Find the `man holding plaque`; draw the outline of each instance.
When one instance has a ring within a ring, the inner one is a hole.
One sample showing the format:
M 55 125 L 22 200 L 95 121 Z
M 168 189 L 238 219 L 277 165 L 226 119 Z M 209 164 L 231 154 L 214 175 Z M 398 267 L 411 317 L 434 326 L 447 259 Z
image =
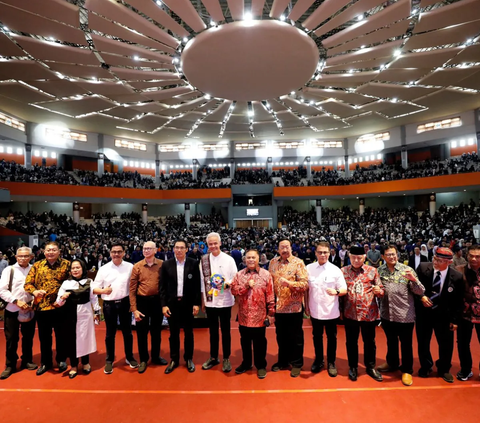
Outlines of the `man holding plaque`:
M 209 328 L 210 340 L 210 357 L 202 366 L 202 370 L 208 370 L 220 363 L 218 358 L 219 344 L 219 322 L 222 335 L 223 365 L 222 368 L 223 372 L 227 373 L 231 371 L 232 367 L 229 359 L 231 352 L 231 341 L 230 328 L 231 310 L 235 300 L 230 290 L 230 285 L 237 271 L 237 267 L 233 258 L 220 250 L 221 243 L 220 234 L 213 232 L 208 234 L 206 240 L 209 251 L 209 253 L 202 256 L 200 264 L 200 270 L 202 281 L 201 287 L 203 296 L 202 306 L 202 310 L 206 311 Z

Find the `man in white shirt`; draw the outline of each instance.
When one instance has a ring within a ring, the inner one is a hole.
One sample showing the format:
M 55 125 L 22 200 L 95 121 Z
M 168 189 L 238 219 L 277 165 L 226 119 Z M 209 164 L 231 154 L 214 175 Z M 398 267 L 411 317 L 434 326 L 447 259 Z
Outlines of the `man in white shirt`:
M 205 254 L 202 258 L 200 264 L 200 272 L 202 280 L 201 286 L 203 299 L 202 300 L 202 309 L 206 311 L 209 328 L 210 340 L 210 357 L 202 366 L 202 370 L 207 370 L 220 363 L 218 358 L 219 344 L 219 321 L 222 335 L 223 364 L 222 367 L 223 372 L 230 372 L 232 368 L 229 358 L 231 353 L 231 339 L 230 330 L 231 310 L 235 300 L 230 290 L 230 285 L 237 271 L 237 267 L 233 258 L 220 250 L 221 243 L 220 234 L 212 232 L 208 234 L 206 240 L 210 254 Z M 218 286 L 218 289 L 211 286 L 211 277 L 218 274 L 223 282 L 223 286 Z
M 119 320 L 123 336 L 126 362 L 131 368 L 138 368 L 140 364 L 134 359 L 133 352 L 133 337 L 131 329 L 132 315 L 130 311 L 129 291 L 130 285 L 130 276 L 134 265 L 123 260 L 125 253 L 124 248 L 122 244 L 117 243 L 112 245 L 110 252 L 112 260 L 100 268 L 92 285 L 93 293 L 102 297 L 103 301 L 103 310 L 106 326 L 106 364 L 104 370 L 105 375 L 113 373 L 113 363 L 115 359 L 115 340 L 117 328 L 117 320 Z
M 18 262 L 11 267 L 7 267 L 3 270 L 0 281 L 0 297 L 7 302 L 4 317 L 4 330 L 6 341 L 6 369 L 0 374 L 0 379 L 7 379 L 10 375 L 16 371 L 16 366 L 18 358 L 17 351 L 20 329 L 22 334 L 22 361 L 21 368 L 25 368 L 29 370 L 36 370 L 38 366 L 33 361 L 32 355 L 33 345 L 33 339 L 35 331 L 35 319 L 20 323 L 18 317 L 19 313 L 31 310 L 29 303 L 33 300 L 33 296 L 25 292 L 24 287 L 25 280 L 32 266 L 29 263 L 33 257 L 32 250 L 27 247 L 22 247 L 17 250 L 16 258 Z M 12 276 L 12 283 L 10 289 L 10 280 Z
M 4 269 L 8 266 L 8 262 L 4 257 L 2 252 L 0 250 L 0 274 L 2 273 Z
M 335 265 L 328 261 L 330 250 L 328 242 L 321 242 L 317 244 L 315 252 L 317 262 L 310 264 L 306 266 L 308 274 L 308 283 L 309 287 L 306 300 L 307 308 L 307 313 L 311 316 L 313 338 L 315 353 L 315 358 L 311 369 L 312 373 L 319 373 L 324 366 L 323 339 L 324 328 L 325 330 L 327 337 L 327 353 L 328 373 L 330 377 L 336 377 L 338 373 L 335 365 L 337 344 L 337 322 L 340 315 L 339 304 L 339 296 L 345 295 L 347 291 L 346 283 L 341 270 Z

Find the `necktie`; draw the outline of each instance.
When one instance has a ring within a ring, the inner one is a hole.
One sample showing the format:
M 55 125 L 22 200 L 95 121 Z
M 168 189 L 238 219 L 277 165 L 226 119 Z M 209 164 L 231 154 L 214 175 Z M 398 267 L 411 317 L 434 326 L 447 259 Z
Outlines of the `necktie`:
M 433 304 L 432 309 L 434 309 L 438 307 L 440 298 L 441 280 L 441 275 L 440 271 L 436 271 L 436 275 L 432 285 L 432 294 L 430 298 Z

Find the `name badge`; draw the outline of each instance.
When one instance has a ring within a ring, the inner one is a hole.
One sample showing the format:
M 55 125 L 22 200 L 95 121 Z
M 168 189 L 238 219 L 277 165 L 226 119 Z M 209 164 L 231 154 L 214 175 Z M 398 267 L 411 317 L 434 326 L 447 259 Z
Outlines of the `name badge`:
M 188 276 L 188 279 L 192 279 L 193 275 L 192 274 L 188 274 L 187 278 Z
M 450 286 L 449 288 L 448 286 L 448 292 L 451 292 L 449 293 L 453 292 L 454 288 Z

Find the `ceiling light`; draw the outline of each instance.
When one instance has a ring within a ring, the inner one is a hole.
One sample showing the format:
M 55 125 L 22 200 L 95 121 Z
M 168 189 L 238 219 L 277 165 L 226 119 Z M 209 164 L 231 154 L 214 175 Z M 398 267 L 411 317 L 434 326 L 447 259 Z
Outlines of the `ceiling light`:
M 249 110 L 248 112 L 248 116 L 250 117 L 254 116 L 254 111 L 253 110 Z
M 472 40 L 474 39 L 471 38 L 467 39 L 466 43 L 469 44 L 470 44 L 474 41 Z
M 364 49 L 365 47 L 365 45 L 363 45 L 359 48 Z
M 210 24 L 213 28 L 213 26 L 217 26 L 216 25 L 215 21 L 211 20 L 213 21 L 210 21 Z
M 209 94 L 205 94 L 204 97 L 204 98 L 208 100 L 212 98 L 211 97 Z
M 395 49 L 394 56 L 395 56 L 397 57 L 401 55 L 401 50 L 397 49 L 396 51 Z
M 184 37 L 183 40 L 184 43 L 187 43 L 188 42 L 188 38 L 186 37 Z
M 419 9 L 416 8 L 412 10 L 412 15 L 414 15 L 419 12 Z
M 291 91 L 290 95 L 291 93 L 291 95 L 295 95 L 295 91 Z
M 139 60 L 139 57 L 135 55 L 133 58 L 136 62 L 137 61 Z
M 162 4 L 163 3 L 159 0 L 156 1 L 157 5 L 161 6 Z
M 282 21 L 285 21 L 286 19 L 285 15 L 282 14 L 280 17 L 281 22 Z
M 364 19 L 364 15 L 362 14 L 357 16 L 357 21 L 360 21 Z
M 392 102 L 396 103 L 397 102 L 397 98 L 393 98 L 392 101 Z
M 253 19 L 252 14 L 249 12 L 245 13 L 244 12 L 243 20 L 246 21 L 252 21 Z

